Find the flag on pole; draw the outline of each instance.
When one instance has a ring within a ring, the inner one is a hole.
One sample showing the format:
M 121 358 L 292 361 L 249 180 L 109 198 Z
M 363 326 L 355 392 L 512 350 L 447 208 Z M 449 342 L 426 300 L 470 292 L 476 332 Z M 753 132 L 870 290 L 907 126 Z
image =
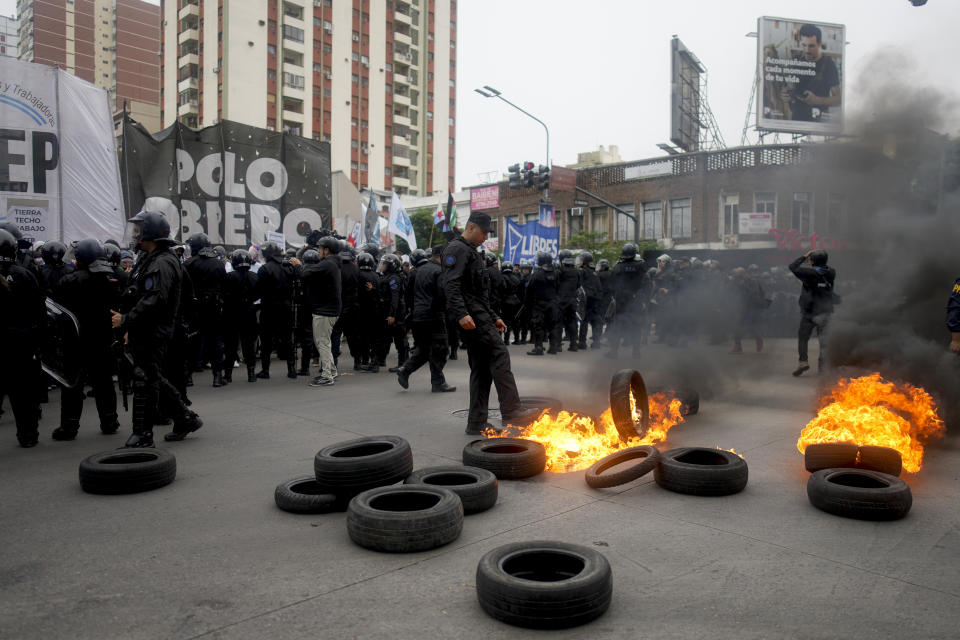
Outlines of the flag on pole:
M 412 223 L 407 213 L 400 202 L 399 196 L 393 191 L 390 208 L 390 213 L 388 225 L 388 230 L 397 236 L 404 238 L 407 242 L 412 250 L 417 249 L 416 239 Z
M 371 190 L 368 205 L 363 220 L 363 242 L 378 245 L 380 244 L 380 239 L 377 231 L 379 218 L 378 210 L 378 206 L 375 193 Z
M 360 222 L 356 222 L 353 227 L 347 239 L 349 244 L 354 247 L 358 247 L 361 242 L 362 226 Z
M 445 216 L 443 210 L 442 204 L 438 202 L 438 206 L 436 211 L 434 215 L 433 224 L 437 225 L 445 221 Z
M 447 226 L 455 230 L 457 225 L 457 211 L 455 201 L 451 192 L 448 196 L 445 226 L 445 231 L 447 230 Z

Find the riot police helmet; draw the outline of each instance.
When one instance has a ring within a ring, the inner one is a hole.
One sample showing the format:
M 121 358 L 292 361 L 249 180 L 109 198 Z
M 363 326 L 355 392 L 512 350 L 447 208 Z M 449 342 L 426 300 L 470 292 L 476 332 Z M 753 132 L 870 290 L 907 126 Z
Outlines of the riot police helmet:
M 602 258 L 597 263 L 597 270 L 600 271 L 609 270 L 610 267 L 608 259 Z
M 102 259 L 106 257 L 106 253 L 103 246 L 96 239 L 83 239 L 78 242 L 74 248 L 74 254 L 78 267 L 86 267 L 98 259 Z
M 402 262 L 395 254 L 385 254 L 381 259 L 381 265 L 384 265 L 385 269 L 385 273 L 389 274 L 398 273 L 402 268 Z
M 197 255 L 203 248 L 210 247 L 211 243 L 207 234 L 200 232 L 202 233 L 195 233 L 188 237 L 186 244 L 190 247 L 191 255 Z
M 111 243 L 104 243 L 103 247 L 105 253 L 105 257 L 108 262 L 113 265 L 119 265 L 121 261 L 121 250 L 118 245 Z
M 411 261 L 414 267 L 418 267 L 429 260 L 429 256 L 425 250 L 417 248 L 413 250 L 410 255 Z
M 591 252 L 587 251 L 582 251 L 579 256 L 582 267 L 589 268 L 593 265 L 593 256 Z
M 320 238 L 319 243 L 317 246 L 329 250 L 331 254 L 337 254 L 340 250 L 340 241 L 337 239 L 329 235 Z
M 313 229 L 307 233 L 306 238 L 306 245 L 313 247 L 318 247 L 321 239 L 326 235 L 323 230 L 319 229 Z
M 352 257 L 351 249 L 350 245 L 348 241 L 344 239 L 338 239 L 339 245 L 338 253 L 343 254 L 350 254 Z
M 143 241 L 150 241 L 169 240 L 170 234 L 170 226 L 165 216 L 159 212 L 142 210 L 128 220 L 128 232 L 133 243 L 138 247 Z
M 565 266 L 573 266 L 575 261 L 574 253 L 568 249 L 561 249 L 558 254 L 558 259 L 560 263 Z
M 308 249 L 302 253 L 302 261 L 306 264 L 316 264 L 320 262 L 320 256 L 318 252 L 314 249 Z
M 40 253 L 44 263 L 50 266 L 57 266 L 62 265 L 67 249 L 66 245 L 58 241 L 50 241 L 44 243 L 40 249 Z
M 816 250 L 811 252 L 809 258 L 812 266 L 826 266 L 828 261 L 828 253 L 824 250 Z
M 230 261 L 234 270 L 244 269 L 244 268 L 248 269 L 252 267 L 253 261 L 249 251 L 242 249 L 236 249 L 231 254 Z
M 553 257 L 549 252 L 543 251 L 537 251 L 536 258 L 537 266 L 545 266 L 552 265 L 553 261 Z
M 380 255 L 380 250 L 379 246 L 371 242 L 368 242 L 360 247 L 360 251 L 370 254 L 373 258 L 375 262 L 379 261 Z
M 217 245 L 214 247 L 214 251 L 217 255 L 220 260 L 226 260 L 227 256 L 225 248 L 221 245 Z
M 278 261 L 282 259 L 283 255 L 283 250 L 277 242 L 269 241 L 261 247 L 261 253 L 265 260 L 273 260 Z
M 17 253 L 17 239 L 10 232 L 5 229 L 0 229 L 0 262 L 15 262 Z
M 626 260 L 634 260 L 637 255 L 637 248 L 635 244 L 631 243 L 625 243 L 621 249 L 621 259 Z
M 485 265 L 488 267 L 496 265 L 497 261 L 497 258 L 495 254 L 489 251 L 484 251 L 484 255 Z
M 23 235 L 19 228 L 12 222 L 6 221 L 8 222 L 0 222 L 0 230 L 3 230 L 9 233 L 14 239 L 15 243 L 19 243 L 19 242 L 23 237 Z
M 375 268 L 376 262 L 371 254 L 366 252 L 360 252 L 357 257 L 357 262 L 359 270 L 368 271 L 373 271 Z
M 509 260 L 501 262 L 501 271 L 504 273 L 513 273 L 514 267 L 513 263 Z
M 287 248 L 284 252 L 284 257 L 287 259 L 293 258 L 297 257 L 297 250 L 291 247 L 292 248 Z

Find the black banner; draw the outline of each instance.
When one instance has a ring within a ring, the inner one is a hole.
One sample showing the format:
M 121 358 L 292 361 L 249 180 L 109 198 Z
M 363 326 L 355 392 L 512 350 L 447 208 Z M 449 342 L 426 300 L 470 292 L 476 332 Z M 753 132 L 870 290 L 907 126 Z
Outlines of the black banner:
M 127 118 L 124 122 L 121 170 L 126 209 L 131 215 L 144 208 L 163 212 L 170 222 L 174 238 L 181 241 L 198 232 L 207 233 L 212 243 L 232 248 L 264 243 L 274 233 L 282 233 L 288 246 L 300 247 L 311 229 L 332 227 L 330 144 L 228 121 L 194 131 L 179 122 L 151 136 L 140 124 Z

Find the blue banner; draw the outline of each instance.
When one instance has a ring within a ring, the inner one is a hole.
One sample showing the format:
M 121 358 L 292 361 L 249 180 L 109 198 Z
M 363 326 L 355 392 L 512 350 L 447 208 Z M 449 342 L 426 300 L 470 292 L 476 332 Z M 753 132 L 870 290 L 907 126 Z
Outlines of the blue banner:
M 560 227 L 548 227 L 534 221 L 519 226 L 507 217 L 503 246 L 503 259 L 516 263 L 523 259 L 534 259 L 538 251 L 546 251 L 554 257 L 558 256 Z

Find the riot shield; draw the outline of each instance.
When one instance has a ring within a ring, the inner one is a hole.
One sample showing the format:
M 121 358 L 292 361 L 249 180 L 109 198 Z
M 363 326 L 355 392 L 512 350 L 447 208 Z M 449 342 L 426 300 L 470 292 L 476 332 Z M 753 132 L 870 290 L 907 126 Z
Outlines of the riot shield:
M 48 298 L 46 298 L 46 324 L 41 350 L 41 364 L 44 371 L 62 385 L 72 388 L 82 383 L 81 374 L 81 345 L 78 322 L 73 313 Z

